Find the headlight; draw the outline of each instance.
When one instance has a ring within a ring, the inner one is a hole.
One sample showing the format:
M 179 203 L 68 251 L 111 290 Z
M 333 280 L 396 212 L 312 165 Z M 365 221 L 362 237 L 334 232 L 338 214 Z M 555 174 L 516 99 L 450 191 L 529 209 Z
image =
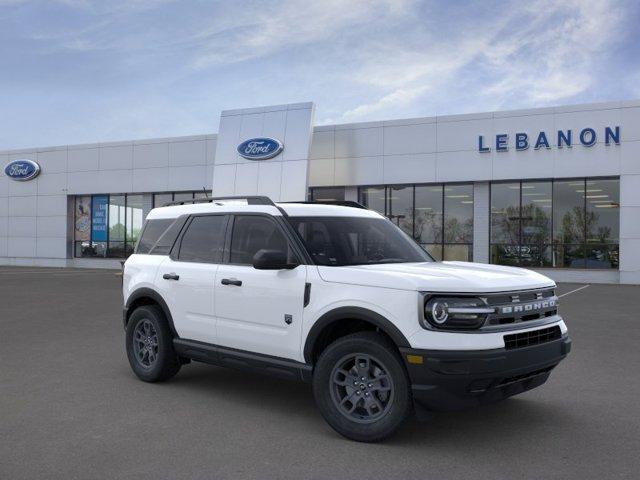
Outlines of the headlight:
M 424 318 L 427 323 L 421 322 L 423 327 L 430 329 L 434 327 L 440 329 L 475 329 L 481 327 L 484 323 L 488 315 L 495 312 L 495 308 L 487 306 L 486 302 L 480 298 L 474 297 L 445 297 L 436 296 L 427 298 L 424 308 Z

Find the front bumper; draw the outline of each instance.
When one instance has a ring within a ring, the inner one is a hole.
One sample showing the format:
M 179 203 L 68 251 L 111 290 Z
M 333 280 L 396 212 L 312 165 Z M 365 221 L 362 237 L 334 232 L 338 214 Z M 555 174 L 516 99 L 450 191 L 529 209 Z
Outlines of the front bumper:
M 400 349 L 411 380 L 414 401 L 417 406 L 432 411 L 449 411 L 494 402 L 539 386 L 547 380 L 551 371 L 571 350 L 571 341 L 565 333 L 561 338 L 543 344 L 507 350 L 503 348 L 477 351 L 457 351 L 425 350 L 406 348 Z

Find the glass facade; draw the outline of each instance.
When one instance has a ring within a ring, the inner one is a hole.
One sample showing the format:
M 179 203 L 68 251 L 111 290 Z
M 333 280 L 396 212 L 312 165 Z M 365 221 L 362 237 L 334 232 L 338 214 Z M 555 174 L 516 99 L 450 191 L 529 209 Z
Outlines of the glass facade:
M 472 261 L 473 227 L 473 184 L 437 184 L 435 185 L 416 185 L 364 187 L 359 189 L 359 201 L 364 205 L 386 216 L 419 243 L 437 260 L 451 260 Z
M 344 187 L 318 187 L 310 189 L 310 193 L 309 197 L 311 201 L 345 201 L 345 191 Z
M 572 180 L 544 181 L 501 182 L 491 183 L 490 263 L 530 267 L 547 267 L 605 269 L 618 268 L 619 220 L 619 179 L 610 179 L 585 178 Z
M 153 208 L 164 206 L 166 204 L 173 201 L 180 201 L 196 199 L 201 198 L 205 198 L 209 195 L 203 191 L 188 191 L 184 192 L 173 192 L 153 193 Z

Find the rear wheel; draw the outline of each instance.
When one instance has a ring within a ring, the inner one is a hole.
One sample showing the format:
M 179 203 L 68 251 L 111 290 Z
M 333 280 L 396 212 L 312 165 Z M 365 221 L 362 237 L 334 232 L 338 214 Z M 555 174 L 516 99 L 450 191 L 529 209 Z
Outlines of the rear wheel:
M 395 432 L 407 418 L 411 411 L 411 399 L 410 386 L 406 371 L 393 345 L 383 335 L 373 332 L 360 332 L 340 338 L 330 345 L 320 356 L 315 369 L 313 381 L 314 394 L 319 408 L 326 421 L 339 433 L 348 438 L 359 441 L 370 442 L 382 440 Z
M 173 339 L 166 319 L 161 309 L 154 305 L 146 305 L 137 308 L 131 315 L 127 324 L 126 337 L 126 349 L 129 362 L 134 373 L 143 381 L 152 382 L 164 381 L 174 376 L 180 369 L 181 363 L 173 348 Z

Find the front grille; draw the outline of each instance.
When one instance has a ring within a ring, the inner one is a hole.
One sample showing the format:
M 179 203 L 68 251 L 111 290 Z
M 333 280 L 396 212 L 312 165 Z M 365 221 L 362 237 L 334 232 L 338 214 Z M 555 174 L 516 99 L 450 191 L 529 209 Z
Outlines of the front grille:
M 486 301 L 488 305 L 495 308 L 495 313 L 490 314 L 487 318 L 484 326 L 488 328 L 516 323 L 527 322 L 546 318 L 557 314 L 557 298 L 553 289 L 542 289 L 538 290 L 494 294 L 490 294 L 486 296 Z
M 552 326 L 554 327 L 507 335 L 504 336 L 505 346 L 506 350 L 531 346 L 549 342 L 561 338 L 561 331 L 559 326 Z

